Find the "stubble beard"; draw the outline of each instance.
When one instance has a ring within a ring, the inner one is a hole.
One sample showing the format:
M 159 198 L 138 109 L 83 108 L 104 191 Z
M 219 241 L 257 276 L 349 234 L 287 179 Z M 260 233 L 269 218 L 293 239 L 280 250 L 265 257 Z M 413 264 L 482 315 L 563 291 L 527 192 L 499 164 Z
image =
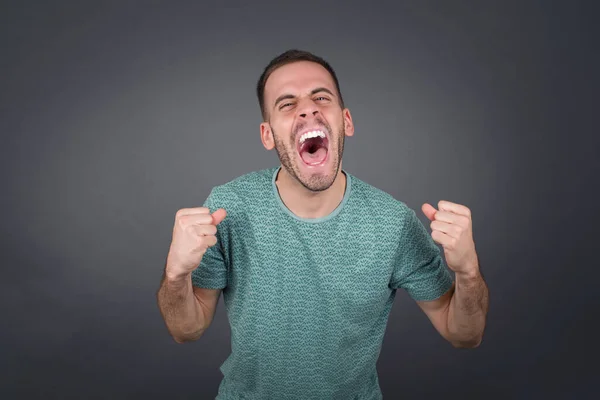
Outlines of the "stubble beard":
M 328 189 L 334 182 L 339 172 L 339 167 L 343 154 L 345 139 L 345 130 L 343 125 L 338 133 L 337 144 L 337 150 L 336 154 L 328 154 L 329 158 L 334 157 L 333 162 L 332 174 L 312 174 L 309 176 L 302 176 L 297 165 L 303 162 L 295 147 L 294 136 L 292 136 L 291 146 L 286 146 L 282 140 L 271 127 L 275 143 L 275 148 L 281 163 L 288 173 L 309 191 L 318 192 Z M 293 158 L 297 159 L 297 164 L 292 161 L 292 154 L 294 154 Z M 329 151 L 332 152 L 331 145 Z

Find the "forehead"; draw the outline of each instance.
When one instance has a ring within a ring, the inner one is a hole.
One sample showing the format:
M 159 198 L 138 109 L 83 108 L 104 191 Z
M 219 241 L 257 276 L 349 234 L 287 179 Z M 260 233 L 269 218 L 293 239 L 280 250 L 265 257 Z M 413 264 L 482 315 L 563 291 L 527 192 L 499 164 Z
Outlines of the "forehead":
M 267 80 L 265 87 L 265 99 L 269 105 L 276 97 L 284 93 L 297 94 L 303 94 L 317 87 L 326 87 L 336 94 L 335 84 L 331 74 L 321 65 L 313 62 L 305 61 L 299 61 L 282 66 L 273 71 Z

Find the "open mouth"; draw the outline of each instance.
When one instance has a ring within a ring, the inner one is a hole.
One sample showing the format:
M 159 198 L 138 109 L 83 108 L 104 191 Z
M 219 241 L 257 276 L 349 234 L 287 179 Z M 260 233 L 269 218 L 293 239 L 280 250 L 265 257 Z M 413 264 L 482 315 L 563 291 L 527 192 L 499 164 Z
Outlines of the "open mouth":
M 307 132 L 301 135 L 298 142 L 298 152 L 304 163 L 310 166 L 316 166 L 322 164 L 327 159 L 329 141 L 325 133 L 320 130 L 315 130 L 313 131 Z

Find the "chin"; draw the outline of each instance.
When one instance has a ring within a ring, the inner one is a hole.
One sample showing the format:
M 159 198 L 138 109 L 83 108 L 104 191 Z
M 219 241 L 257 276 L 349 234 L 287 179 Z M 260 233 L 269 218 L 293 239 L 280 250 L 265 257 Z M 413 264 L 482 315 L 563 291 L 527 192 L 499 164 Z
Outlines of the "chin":
M 332 165 L 327 168 L 319 169 L 312 171 L 307 171 L 301 167 L 305 166 L 302 160 L 297 161 L 302 164 L 300 167 L 296 177 L 304 187 L 313 192 L 320 192 L 326 190 L 332 186 L 337 176 L 337 172 L 334 166 Z

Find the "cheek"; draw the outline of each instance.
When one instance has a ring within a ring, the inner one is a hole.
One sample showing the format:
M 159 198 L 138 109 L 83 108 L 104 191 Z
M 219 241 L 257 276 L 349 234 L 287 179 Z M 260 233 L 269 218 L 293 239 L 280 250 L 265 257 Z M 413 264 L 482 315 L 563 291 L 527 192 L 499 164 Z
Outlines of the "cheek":
M 290 151 L 294 149 L 294 144 L 291 133 L 289 128 L 281 125 L 276 126 L 272 126 L 272 132 L 275 143 L 278 148 L 286 151 L 290 150 Z
M 343 128 L 344 122 L 343 114 L 338 111 L 340 110 L 328 110 L 324 112 L 324 113 L 330 125 L 330 128 L 336 133 L 340 132 Z
M 292 121 L 286 118 L 279 118 L 275 120 L 272 120 L 271 125 L 275 135 L 282 139 L 287 138 L 291 136 Z

